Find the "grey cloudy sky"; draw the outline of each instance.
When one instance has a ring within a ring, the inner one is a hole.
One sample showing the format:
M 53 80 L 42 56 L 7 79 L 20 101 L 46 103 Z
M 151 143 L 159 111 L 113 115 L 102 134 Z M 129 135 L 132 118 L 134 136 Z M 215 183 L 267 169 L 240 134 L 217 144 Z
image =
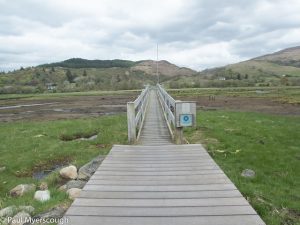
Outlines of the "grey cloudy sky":
M 300 0 L 122 0 L 0 0 L 0 70 L 5 70 L 64 60 L 69 58 L 76 57 L 91 59 L 125 59 L 136 60 L 156 58 L 156 43 L 159 43 L 159 58 L 164 59 L 181 66 L 186 66 L 197 70 L 224 65 L 248 59 L 263 54 L 270 53 L 288 47 L 300 45 Z

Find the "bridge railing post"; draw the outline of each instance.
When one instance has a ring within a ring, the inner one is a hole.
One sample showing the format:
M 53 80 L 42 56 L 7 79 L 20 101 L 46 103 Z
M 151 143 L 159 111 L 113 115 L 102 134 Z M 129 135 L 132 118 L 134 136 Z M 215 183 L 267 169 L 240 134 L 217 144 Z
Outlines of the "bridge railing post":
M 175 141 L 176 144 L 184 144 L 183 133 L 183 128 L 181 127 L 176 127 L 174 131 Z
M 134 102 L 128 102 L 127 105 L 127 113 L 128 131 L 128 139 L 129 143 L 134 143 L 136 140 L 136 130 L 135 113 L 135 106 Z
M 136 142 L 140 135 L 144 120 L 147 106 L 148 104 L 149 92 L 150 88 L 148 84 L 142 91 L 135 101 L 127 103 L 127 108 L 128 138 L 129 143 L 133 144 Z M 137 136 L 137 132 L 138 130 L 138 134 Z

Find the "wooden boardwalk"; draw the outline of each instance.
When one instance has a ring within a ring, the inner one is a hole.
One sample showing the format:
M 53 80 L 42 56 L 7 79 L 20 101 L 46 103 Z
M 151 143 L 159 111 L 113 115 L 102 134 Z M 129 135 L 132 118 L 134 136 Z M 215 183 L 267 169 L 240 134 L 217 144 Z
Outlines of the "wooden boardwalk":
M 242 195 L 201 145 L 172 145 L 163 118 L 154 92 L 152 92 L 149 107 L 140 141 L 140 145 L 115 145 L 101 165 L 83 189 L 79 198 L 75 200 L 65 215 L 71 225 L 202 225 L 264 225 L 264 223 Z
M 148 110 L 147 110 L 143 128 L 141 132 L 141 135 L 138 141 L 138 144 L 143 145 L 168 145 L 172 144 L 172 142 L 170 134 L 167 125 L 163 116 L 162 110 L 157 97 L 156 94 L 155 90 L 150 90 L 150 97 L 149 101 Z

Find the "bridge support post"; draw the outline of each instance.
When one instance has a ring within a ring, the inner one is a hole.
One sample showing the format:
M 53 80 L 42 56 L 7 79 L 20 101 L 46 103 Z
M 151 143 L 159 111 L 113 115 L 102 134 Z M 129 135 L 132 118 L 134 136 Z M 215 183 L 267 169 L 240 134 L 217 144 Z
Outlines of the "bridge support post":
M 135 107 L 134 102 L 128 102 L 127 105 L 127 113 L 128 131 L 128 139 L 129 143 L 134 144 L 136 140 L 136 132 L 135 115 Z
M 183 127 L 176 127 L 175 130 L 174 135 L 175 139 L 175 143 L 178 144 L 184 144 L 183 135 Z

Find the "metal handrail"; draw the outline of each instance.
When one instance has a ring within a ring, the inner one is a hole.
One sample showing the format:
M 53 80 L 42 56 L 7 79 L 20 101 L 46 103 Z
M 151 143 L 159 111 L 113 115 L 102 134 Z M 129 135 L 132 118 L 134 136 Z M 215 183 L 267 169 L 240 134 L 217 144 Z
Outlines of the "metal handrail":
M 127 103 L 127 111 L 128 131 L 128 139 L 130 143 L 134 143 L 139 135 L 142 128 L 147 106 L 148 105 L 149 91 L 150 87 L 147 85 L 142 91 L 135 101 Z M 138 130 L 138 134 L 137 136 L 137 132 Z
M 175 110 L 176 100 L 170 96 L 160 84 L 157 84 L 158 95 L 162 106 L 163 111 L 168 122 L 168 123 L 173 125 L 174 127 L 175 125 Z

